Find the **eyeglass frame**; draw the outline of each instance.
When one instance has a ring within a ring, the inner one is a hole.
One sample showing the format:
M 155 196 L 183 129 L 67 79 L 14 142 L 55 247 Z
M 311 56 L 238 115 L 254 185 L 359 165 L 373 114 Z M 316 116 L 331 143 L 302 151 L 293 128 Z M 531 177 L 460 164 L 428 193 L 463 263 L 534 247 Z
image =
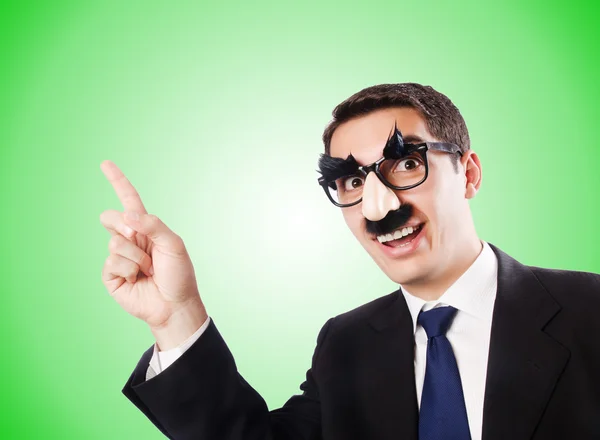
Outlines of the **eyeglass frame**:
M 341 204 L 335 201 L 327 188 L 329 183 L 334 182 L 339 179 L 356 175 L 365 179 L 372 170 L 383 184 L 391 189 L 400 190 L 406 190 L 414 188 L 425 182 L 428 176 L 429 168 L 427 156 L 426 152 L 429 150 L 446 152 L 452 154 L 458 153 L 461 158 L 463 155 L 459 146 L 453 143 L 441 142 L 423 142 L 415 144 L 409 143 L 402 144 L 411 150 L 409 154 L 417 152 L 423 159 L 425 166 L 425 174 L 422 180 L 414 184 L 408 186 L 400 187 L 393 185 L 386 180 L 381 173 L 380 166 L 383 161 L 393 159 L 399 160 L 408 156 L 400 157 L 386 157 L 384 156 L 372 164 L 368 165 L 359 166 L 356 174 L 349 174 L 345 176 L 341 176 L 333 180 L 326 180 L 323 176 L 318 178 L 318 182 L 323 188 L 329 200 L 336 206 L 341 208 L 354 206 L 362 201 L 362 196 L 356 201 L 349 204 Z

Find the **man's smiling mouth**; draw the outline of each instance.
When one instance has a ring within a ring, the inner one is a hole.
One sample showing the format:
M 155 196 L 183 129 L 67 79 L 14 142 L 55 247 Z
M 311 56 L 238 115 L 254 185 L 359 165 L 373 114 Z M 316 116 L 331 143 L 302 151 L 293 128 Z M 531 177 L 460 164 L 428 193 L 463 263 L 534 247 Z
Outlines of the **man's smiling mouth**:
M 376 239 L 381 243 L 386 246 L 393 247 L 401 247 L 406 246 L 412 242 L 414 238 L 416 238 L 421 229 L 423 224 L 418 224 L 416 225 L 408 226 L 404 226 L 397 229 L 391 233 L 377 236 Z

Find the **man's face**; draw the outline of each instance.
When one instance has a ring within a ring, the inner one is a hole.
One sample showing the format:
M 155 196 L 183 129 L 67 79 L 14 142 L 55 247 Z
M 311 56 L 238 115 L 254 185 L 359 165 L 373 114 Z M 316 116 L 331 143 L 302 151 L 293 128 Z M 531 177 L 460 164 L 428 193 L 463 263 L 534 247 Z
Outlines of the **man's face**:
M 472 219 L 467 199 L 473 197 L 475 189 L 469 184 L 469 172 L 465 172 L 465 166 L 479 160 L 470 150 L 461 158 L 456 173 L 449 153 L 430 150 L 426 152 L 430 171 L 426 181 L 417 187 L 406 190 L 393 190 L 385 186 L 372 171 L 363 183 L 363 195 L 362 202 L 354 206 L 342 208 L 344 219 L 354 235 L 388 277 L 397 283 L 407 286 L 442 277 L 451 269 L 453 262 L 461 260 L 461 250 L 465 249 L 473 231 Z M 391 108 L 376 111 L 350 120 L 340 125 L 334 132 L 330 146 L 330 156 L 345 159 L 351 154 L 361 166 L 370 164 L 383 157 L 383 149 L 396 123 L 406 143 L 439 142 L 426 129 L 425 122 L 417 110 L 410 108 Z M 408 204 L 412 206 L 412 215 L 398 229 L 409 226 L 419 228 L 398 242 L 381 243 L 374 234 L 368 232 L 366 226 L 367 220 L 376 224 L 390 212 L 395 211 Z

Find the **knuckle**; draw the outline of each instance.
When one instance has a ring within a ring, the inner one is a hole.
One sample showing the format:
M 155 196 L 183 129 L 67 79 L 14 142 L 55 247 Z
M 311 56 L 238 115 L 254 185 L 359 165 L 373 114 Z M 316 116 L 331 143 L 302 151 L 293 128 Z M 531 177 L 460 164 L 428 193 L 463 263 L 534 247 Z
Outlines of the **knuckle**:
M 113 219 L 114 213 L 117 211 L 113 210 L 105 210 L 100 214 L 99 219 L 100 217 L 100 222 L 104 225 L 110 224 L 112 217 Z
M 112 254 L 108 256 L 105 261 L 105 267 L 109 269 L 115 266 L 114 254 Z
M 111 253 L 118 253 L 122 246 L 123 240 L 124 238 L 120 235 L 113 235 L 109 240 L 108 248 Z
M 172 240 L 172 244 L 174 248 L 180 250 L 185 249 L 185 245 L 182 237 L 177 234 L 173 233 L 171 240 Z
M 156 215 L 152 214 L 148 214 L 148 222 L 153 226 L 154 226 L 158 224 L 162 222 L 161 221 Z

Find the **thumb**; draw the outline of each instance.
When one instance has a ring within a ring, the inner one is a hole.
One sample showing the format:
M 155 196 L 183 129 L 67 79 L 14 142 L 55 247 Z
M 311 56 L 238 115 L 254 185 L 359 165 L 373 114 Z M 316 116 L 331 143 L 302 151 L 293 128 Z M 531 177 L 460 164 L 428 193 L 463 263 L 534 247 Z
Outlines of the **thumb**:
M 172 252 L 179 254 L 185 253 L 185 247 L 181 238 L 165 225 L 157 216 L 150 214 L 145 214 L 132 211 L 126 211 L 124 217 L 125 223 L 137 232 L 147 236 L 156 245 L 163 248 L 168 249 Z

